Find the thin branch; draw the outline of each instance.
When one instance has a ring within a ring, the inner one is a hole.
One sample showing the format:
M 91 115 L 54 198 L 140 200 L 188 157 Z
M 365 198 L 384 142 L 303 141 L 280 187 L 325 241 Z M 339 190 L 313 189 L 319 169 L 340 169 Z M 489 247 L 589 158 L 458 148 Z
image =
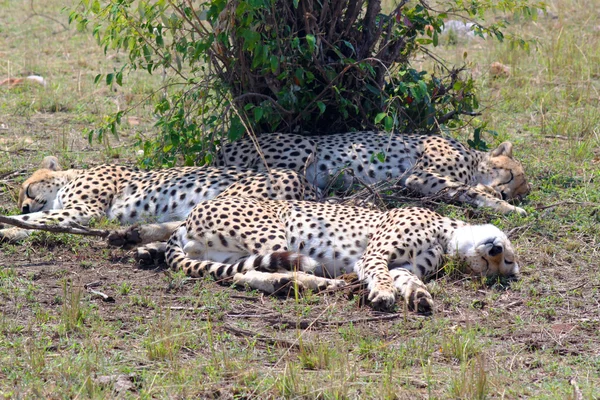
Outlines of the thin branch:
M 232 99 L 232 102 L 239 102 L 239 101 L 249 97 L 255 97 L 264 99 L 269 101 L 275 106 L 282 112 L 288 115 L 290 115 L 294 114 L 293 112 L 286 109 L 282 106 L 275 100 L 269 96 L 263 94 L 255 93 L 247 93 L 240 95 Z
M 25 229 L 49 231 L 50 232 L 75 234 L 87 236 L 107 237 L 112 232 L 108 230 L 94 229 L 85 227 L 80 225 L 66 226 L 41 224 L 26 222 L 9 217 L 0 215 L 0 223 L 2 223 Z
M 293 342 L 283 339 L 275 338 L 267 336 L 258 332 L 256 332 L 234 327 L 230 325 L 223 325 L 223 329 L 238 336 L 242 336 L 249 337 L 268 344 L 271 345 L 296 349 L 301 348 L 297 342 Z
M 600 206 L 600 203 L 588 202 L 581 202 L 567 201 L 564 201 L 560 202 L 545 206 L 540 206 L 536 207 L 536 210 L 543 210 L 553 208 L 560 206 L 569 205 L 575 205 L 585 207 L 596 207 Z
M 460 111 L 454 110 L 449 112 L 437 119 L 438 124 L 442 124 L 446 122 L 456 115 L 461 115 L 476 116 L 480 116 L 481 114 L 482 113 L 478 112 Z
M 28 16 L 26 20 L 34 16 L 45 18 L 53 21 L 59 24 L 63 27 L 65 31 L 69 30 L 69 27 L 59 20 L 50 16 L 43 14 L 38 13 L 34 8 L 33 1 L 33 0 L 30 1 L 30 6 L 32 14 Z M 58 33 L 60 32 L 56 32 L 54 33 Z

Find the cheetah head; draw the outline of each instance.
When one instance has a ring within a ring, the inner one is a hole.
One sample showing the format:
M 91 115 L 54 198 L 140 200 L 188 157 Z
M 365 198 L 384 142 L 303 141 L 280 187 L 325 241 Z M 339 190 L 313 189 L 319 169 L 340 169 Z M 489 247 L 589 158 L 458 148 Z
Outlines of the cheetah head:
M 513 157 L 512 151 L 513 145 L 509 142 L 504 142 L 495 149 L 488 153 L 481 163 L 479 168 L 480 176 L 480 183 L 489 186 L 494 189 L 503 200 L 520 199 L 527 195 L 531 191 L 531 186 L 526 180 L 524 170 L 520 162 Z
M 39 211 L 43 211 L 51 208 L 60 188 L 69 181 L 64 179 L 64 172 L 60 171 L 60 166 L 56 157 L 49 156 L 44 158 L 40 169 L 34 172 L 32 176 L 23 182 L 19 193 L 18 206 L 23 214 Z
M 494 276 L 498 275 L 505 276 L 513 276 L 519 274 L 519 267 L 517 257 L 513 248 L 507 236 L 499 229 L 493 225 L 488 224 L 484 225 L 469 225 L 459 228 L 455 231 L 451 240 L 448 246 L 448 254 L 457 256 L 466 263 L 467 272 L 477 275 Z

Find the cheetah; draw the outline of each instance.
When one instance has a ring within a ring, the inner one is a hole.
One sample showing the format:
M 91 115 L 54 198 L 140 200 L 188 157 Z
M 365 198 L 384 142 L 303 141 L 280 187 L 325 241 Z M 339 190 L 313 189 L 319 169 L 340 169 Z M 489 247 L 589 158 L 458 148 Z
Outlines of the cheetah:
M 61 170 L 57 158 L 50 156 L 45 158 L 40 169 L 36 171 L 21 186 L 18 202 L 22 215 L 11 217 L 16 220 L 38 223 L 57 223 L 64 226 L 76 224 L 85 225 L 93 218 L 105 216 L 123 225 L 154 220 L 160 223 L 161 231 L 153 234 L 168 237 L 198 202 L 215 197 L 220 194 L 228 196 L 253 196 L 263 199 L 314 199 L 317 194 L 305 178 L 294 171 L 275 169 L 268 173 L 240 167 L 187 167 L 148 171 L 143 171 L 130 167 L 114 165 L 102 165 L 86 170 L 73 169 Z M 32 231 L 15 227 L 0 229 L 0 238 L 7 241 L 18 241 L 27 237 Z M 154 236 L 148 236 L 148 240 L 155 241 Z
M 335 278 L 345 273 L 354 272 L 368 286 L 370 302 L 374 308 L 388 310 L 395 304 L 398 297 L 403 300 L 411 310 L 426 313 L 433 311 L 433 300 L 422 280 L 436 274 L 444 262 L 444 255 L 455 256 L 462 260 L 467 272 L 478 275 L 516 276 L 519 272 L 517 257 L 507 236 L 494 225 L 471 225 L 458 220 L 442 216 L 428 209 L 415 207 L 393 209 L 385 212 L 340 204 L 295 201 L 221 197 L 198 204 L 185 221 L 171 236 L 166 247 L 166 262 L 172 269 L 184 271 L 189 276 L 198 277 L 209 275 L 218 281 L 231 280 L 237 285 L 244 285 L 269 293 L 275 292 L 291 281 L 306 289 L 319 290 L 344 286 L 343 281 Z
M 513 145 L 506 141 L 490 152 L 482 152 L 468 148 L 452 138 L 433 135 L 404 134 L 377 132 L 353 132 L 322 136 L 307 137 L 295 134 L 276 133 L 257 137 L 261 152 L 259 156 L 251 139 L 245 139 L 226 145 L 218 155 L 215 165 L 237 165 L 264 168 L 264 164 L 273 167 L 293 169 L 306 175 L 307 179 L 321 189 L 327 189 L 333 176 L 337 176 L 345 168 L 351 169 L 353 174 L 341 174 L 335 184 L 345 189 L 351 185 L 355 176 L 365 183 L 370 184 L 391 178 L 399 178 L 400 185 L 424 196 L 440 195 L 443 199 L 471 204 L 478 207 L 490 207 L 499 212 L 526 214 L 525 210 L 508 203 L 508 200 L 520 199 L 529 193 L 531 188 L 526 180 L 523 166 L 513 156 Z

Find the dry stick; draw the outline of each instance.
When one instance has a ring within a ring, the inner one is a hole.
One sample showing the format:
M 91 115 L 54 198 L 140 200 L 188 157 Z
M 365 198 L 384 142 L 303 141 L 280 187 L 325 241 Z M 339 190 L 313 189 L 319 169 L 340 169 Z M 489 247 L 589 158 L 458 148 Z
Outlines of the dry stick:
M 524 232 L 533 226 L 533 223 L 529 223 L 529 224 L 518 226 L 512 229 L 507 233 L 507 237 L 509 238 L 513 237 L 516 233 L 521 232 L 521 231 Z
M 362 180 L 356 175 L 353 169 L 349 169 L 349 174 L 364 187 L 370 192 L 374 199 L 378 199 L 382 204 L 385 204 L 382 199 L 380 195 L 381 194 L 376 191 L 375 191 L 373 187 Z
M 91 294 L 99 297 L 102 298 L 103 301 L 108 302 L 115 302 L 115 301 L 114 297 L 105 294 L 105 293 L 89 288 L 85 289 Z
M 89 236 L 107 237 L 112 232 L 108 230 L 94 229 L 84 227 L 80 225 L 66 226 L 41 224 L 26 222 L 9 217 L 0 215 L 0 223 L 4 223 L 10 225 L 25 229 L 40 230 L 52 232 L 76 234 L 80 235 Z
M 30 19 L 32 16 L 36 16 L 46 18 L 51 20 L 59 24 L 63 27 L 65 31 L 69 30 L 69 27 L 62 22 L 57 19 L 47 15 L 38 13 L 34 8 L 33 1 L 34 0 L 31 0 L 30 5 L 30 9 L 31 7 L 32 14 L 28 16 L 26 20 Z M 59 32 L 54 32 L 57 33 L 61 33 Z
M 380 316 L 360 318 L 347 320 L 331 321 L 307 320 L 302 320 L 296 321 L 285 319 L 276 319 L 267 317 L 265 320 L 282 325 L 288 325 L 295 328 L 306 329 L 310 326 L 319 326 L 323 327 L 330 326 L 340 326 L 348 324 L 353 324 L 369 322 L 395 320 L 405 315 L 401 313 L 394 313 Z
M 292 348 L 298 349 L 300 347 L 298 343 L 289 341 L 284 339 L 280 339 L 267 336 L 257 332 L 236 328 L 230 325 L 223 325 L 223 329 L 236 335 L 249 337 L 268 344 L 277 346 L 278 345 L 283 345 L 283 347 Z
M 600 203 L 588 202 L 579 202 L 567 201 L 563 201 L 546 206 L 542 206 L 536 207 L 536 210 L 543 210 L 551 208 L 553 208 L 564 205 L 577 205 L 587 207 L 585 206 L 590 207 L 600 206 Z

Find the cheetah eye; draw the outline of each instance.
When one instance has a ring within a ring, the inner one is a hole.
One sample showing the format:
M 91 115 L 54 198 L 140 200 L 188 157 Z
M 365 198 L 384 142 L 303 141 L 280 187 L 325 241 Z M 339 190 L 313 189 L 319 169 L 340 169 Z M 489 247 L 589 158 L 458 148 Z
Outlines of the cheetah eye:
M 25 193 L 26 197 L 30 199 L 35 199 L 35 196 L 32 196 L 29 192 L 30 186 L 27 186 Z
M 514 264 L 514 261 L 510 261 L 505 259 L 504 262 L 505 264 L 510 265 Z
M 505 182 L 500 183 L 498 186 L 506 185 L 513 181 L 514 179 L 514 175 L 512 171 L 512 170 L 507 171 L 510 173 L 510 179 L 509 179 Z

